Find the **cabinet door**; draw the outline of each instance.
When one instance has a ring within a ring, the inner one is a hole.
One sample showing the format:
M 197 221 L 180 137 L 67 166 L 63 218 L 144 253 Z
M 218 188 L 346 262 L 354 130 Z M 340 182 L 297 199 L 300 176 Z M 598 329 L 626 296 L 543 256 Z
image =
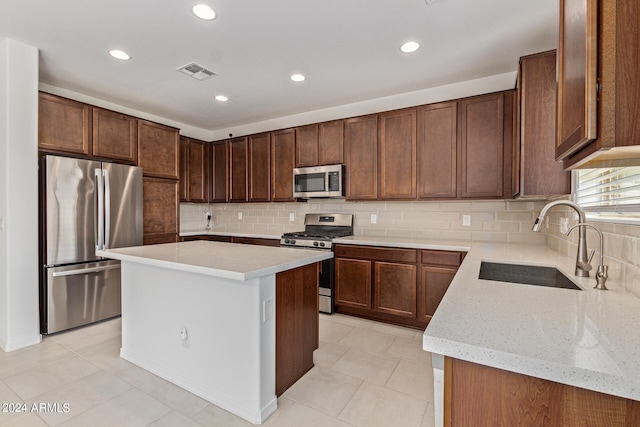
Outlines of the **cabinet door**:
M 371 115 L 345 120 L 344 124 L 346 176 L 346 199 L 351 200 L 375 200 L 378 196 L 377 180 L 378 160 L 378 134 L 377 115 Z
M 366 309 L 371 309 L 371 296 L 372 262 L 365 260 L 358 260 L 338 258 L 335 261 L 335 304 Z
M 317 123 L 312 125 L 304 126 L 296 128 L 296 167 L 306 167 L 318 165 L 318 143 L 319 131 Z
M 576 151 L 597 137 L 597 46 L 598 42 L 597 29 L 597 0 L 560 0 L 560 18 L 557 81 L 557 125 L 556 156 L 558 160 L 563 159 Z
M 93 107 L 93 120 L 92 124 L 93 132 L 92 144 L 93 156 L 98 157 L 111 159 L 134 164 L 137 159 L 137 119 L 133 117 L 96 107 Z
M 179 133 L 177 129 L 139 119 L 138 124 L 138 166 L 142 167 L 145 175 L 166 178 L 179 179 L 178 169 L 179 155 Z
M 38 146 L 40 150 L 87 155 L 91 154 L 90 140 L 91 128 L 90 106 L 76 101 L 40 92 L 39 97 L 38 138 Z
M 181 202 L 189 202 L 189 172 L 188 168 L 189 164 L 189 139 L 182 137 L 180 138 L 179 163 L 179 196 Z
M 272 195 L 271 200 L 279 202 L 290 201 L 296 201 L 293 197 L 293 172 L 295 160 L 295 132 L 292 128 L 287 130 L 280 131 L 272 133 L 271 162 L 272 169 L 271 176 L 272 181 L 271 186 Z
M 221 143 L 214 143 L 210 148 L 210 163 L 211 167 L 210 176 L 210 202 L 229 202 L 229 177 L 228 173 L 229 169 L 228 142 L 223 142 Z
M 337 121 L 328 122 L 319 124 L 318 149 L 318 165 L 342 164 L 344 160 L 344 150 L 343 143 L 344 127 L 342 119 Z
M 230 182 L 229 201 L 234 202 L 243 202 L 247 201 L 247 137 L 232 139 L 229 143 L 230 171 L 229 172 Z
M 179 201 L 178 180 L 143 176 L 143 238 L 145 244 L 171 242 L 176 242 L 179 238 L 179 223 L 178 219 L 179 211 Z
M 380 115 L 379 146 L 379 199 L 416 199 L 416 109 L 405 110 L 388 112 Z
M 417 265 L 412 265 L 383 262 L 375 262 L 374 301 L 374 310 L 380 312 L 405 317 L 414 318 L 416 315 L 416 278 Z
M 461 190 L 460 194 L 462 198 L 498 198 L 503 196 L 504 107 L 504 93 L 497 93 L 467 99 L 460 101 L 461 157 Z
M 556 114 L 556 51 L 551 51 L 521 58 L 519 73 L 520 125 L 520 158 L 515 160 L 520 162 L 519 174 L 520 182 L 520 196 L 542 196 L 570 194 L 570 173 L 564 171 L 561 162 L 555 161 L 555 144 L 556 134 L 555 130 Z
M 248 165 L 249 169 L 248 173 L 249 197 L 249 202 L 263 202 L 270 201 L 271 169 L 271 145 L 269 132 L 264 134 L 254 135 L 250 136 L 248 142 Z
M 453 268 L 426 266 L 422 266 L 418 298 L 418 316 L 419 320 L 428 321 L 430 320 L 447 290 L 456 273 L 457 269 Z
M 419 107 L 418 113 L 418 198 L 457 198 L 457 166 L 458 158 L 457 115 L 457 102 L 446 102 Z
M 189 188 L 188 193 L 190 202 L 205 203 L 209 201 L 209 155 L 208 150 L 209 144 L 205 143 L 201 141 L 189 140 L 188 161 L 188 176 Z

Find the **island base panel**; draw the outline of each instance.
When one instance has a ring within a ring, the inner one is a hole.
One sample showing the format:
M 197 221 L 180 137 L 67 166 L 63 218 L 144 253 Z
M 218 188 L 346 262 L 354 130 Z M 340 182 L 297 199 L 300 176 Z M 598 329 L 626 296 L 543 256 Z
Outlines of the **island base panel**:
M 318 324 L 319 320 L 318 307 L 319 263 L 316 263 L 276 274 L 276 393 L 278 397 L 314 366 L 313 359 L 313 353 L 318 347 Z
M 275 298 L 275 274 L 242 281 L 124 261 L 122 265 L 122 340 L 121 357 L 255 424 L 261 424 L 277 407 L 275 388 L 275 316 L 263 319 L 263 301 Z M 182 329 L 186 329 L 186 340 L 181 335 Z

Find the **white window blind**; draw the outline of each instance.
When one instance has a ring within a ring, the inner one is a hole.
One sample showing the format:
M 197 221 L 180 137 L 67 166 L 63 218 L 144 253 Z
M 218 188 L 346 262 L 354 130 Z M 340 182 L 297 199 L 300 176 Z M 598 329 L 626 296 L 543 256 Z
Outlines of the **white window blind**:
M 620 167 L 585 169 L 578 169 L 577 174 L 577 181 L 575 194 L 577 203 L 587 211 L 603 214 L 615 214 L 636 217 L 640 216 L 640 166 Z

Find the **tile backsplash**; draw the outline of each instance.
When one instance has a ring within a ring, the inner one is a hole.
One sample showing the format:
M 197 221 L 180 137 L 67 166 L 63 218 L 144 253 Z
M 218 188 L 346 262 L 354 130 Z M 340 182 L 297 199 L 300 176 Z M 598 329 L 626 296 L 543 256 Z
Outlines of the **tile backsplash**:
M 307 202 L 291 203 L 209 204 L 181 204 L 180 218 L 182 231 L 197 231 L 205 229 L 206 210 L 210 210 L 212 214 L 212 230 L 219 231 L 280 235 L 284 232 L 303 230 L 304 213 L 354 213 L 355 235 L 411 237 L 473 241 L 545 244 L 544 233 L 535 233 L 530 230 L 535 217 L 544 204 L 544 201 L 515 201 L 509 200 L 487 201 L 415 202 L 349 202 L 339 199 L 320 199 Z M 469 216 L 469 225 L 463 225 L 463 218 Z M 375 215 L 375 223 L 371 222 Z M 290 220 L 291 213 L 294 219 Z
M 604 264 L 609 266 L 608 274 L 609 280 L 622 284 L 625 290 L 640 298 L 640 225 L 623 224 L 600 221 L 588 221 L 588 223 L 599 229 L 603 233 L 604 247 Z M 578 230 L 573 230 L 569 237 L 560 232 L 560 221 L 562 217 L 568 218 L 569 227 L 579 222 L 573 209 L 558 207 L 549 211 L 548 215 L 549 221 L 546 231 L 547 245 L 555 250 L 572 257 L 576 256 L 578 237 Z M 589 252 L 595 248 L 596 252 L 591 263 L 594 271 L 599 263 L 600 251 L 599 235 L 594 230 L 587 228 L 587 244 Z
M 304 213 L 355 213 L 355 234 L 367 236 L 413 237 L 488 242 L 543 244 L 574 258 L 577 248 L 577 229 L 568 237 L 560 233 L 560 217 L 567 217 L 570 226 L 578 222 L 572 209 L 559 207 L 552 209 L 547 216 L 549 222 L 543 226 L 543 233 L 531 232 L 532 223 L 546 202 L 512 200 L 484 201 L 398 202 L 347 202 L 336 198 L 294 203 L 198 204 L 182 203 L 180 213 L 181 231 L 205 231 L 206 211 L 212 212 L 212 231 L 250 233 L 278 236 L 285 232 L 303 230 Z M 640 297 L 640 225 L 617 224 L 606 222 L 590 222 L 604 233 L 605 264 L 609 266 L 609 280 L 622 284 L 627 291 Z M 595 269 L 599 261 L 599 243 L 597 233 L 588 229 L 587 238 L 589 249 L 597 249 L 592 264 Z M 462 224 L 465 215 L 469 215 L 470 222 L 468 226 Z M 372 215 L 376 216 L 376 224 L 372 223 Z

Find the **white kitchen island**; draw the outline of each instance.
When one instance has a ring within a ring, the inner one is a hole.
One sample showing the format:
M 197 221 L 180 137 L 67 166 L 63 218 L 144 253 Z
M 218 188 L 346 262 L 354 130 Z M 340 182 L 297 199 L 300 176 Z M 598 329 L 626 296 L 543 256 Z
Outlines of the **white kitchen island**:
M 255 424 L 260 424 L 277 409 L 276 386 L 276 351 L 281 355 L 278 367 L 292 352 L 305 351 L 285 366 L 300 365 L 299 359 L 304 359 L 307 369 L 317 344 L 317 282 L 318 262 L 332 257 L 332 252 L 258 246 L 204 241 L 195 241 L 97 251 L 97 255 L 122 261 L 122 338 L 121 357 Z M 288 330 L 280 334 L 286 343 L 277 350 L 276 328 L 286 328 L 288 323 L 300 322 L 297 312 L 305 312 L 307 333 L 300 338 Z M 309 301 L 301 311 L 292 306 L 284 306 L 287 295 L 295 295 L 288 301 Z M 278 373 L 287 388 L 296 378 L 289 372 Z M 276 311 L 280 308 L 282 313 L 276 326 Z M 298 339 L 301 345 L 286 345 Z M 315 328 L 315 338 L 307 332 Z M 276 295 L 283 295 L 277 302 Z M 315 300 L 315 316 L 312 311 Z

